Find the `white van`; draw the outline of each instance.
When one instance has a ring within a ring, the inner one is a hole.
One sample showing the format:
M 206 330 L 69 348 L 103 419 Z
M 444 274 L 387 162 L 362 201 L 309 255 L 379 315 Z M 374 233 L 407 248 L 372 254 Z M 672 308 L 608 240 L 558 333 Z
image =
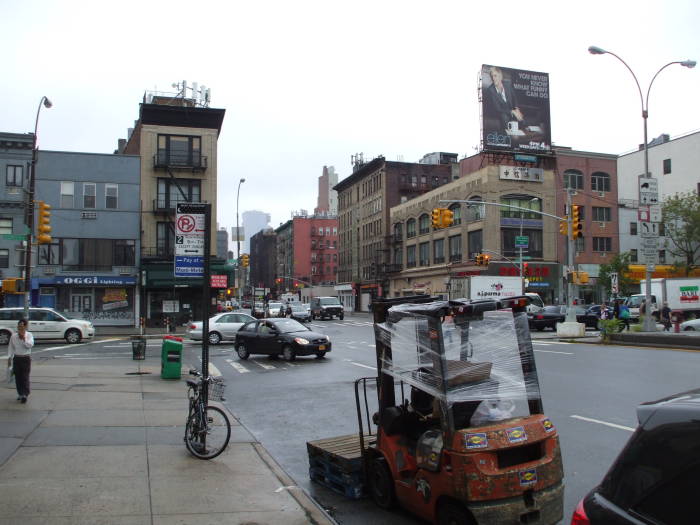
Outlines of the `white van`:
M 533 313 L 538 312 L 544 308 L 543 300 L 541 298 L 538 293 L 525 293 L 526 296 L 529 297 L 531 302 L 526 308 L 527 313 Z
M 28 331 L 32 333 L 35 340 L 48 339 L 65 339 L 67 343 L 74 344 L 84 339 L 91 339 L 95 332 L 94 327 L 90 321 L 79 319 L 72 319 L 54 309 L 45 307 L 29 307 L 29 322 Z M 0 308 L 0 345 L 7 345 L 11 336 L 16 330 L 17 322 L 24 317 L 24 308 Z

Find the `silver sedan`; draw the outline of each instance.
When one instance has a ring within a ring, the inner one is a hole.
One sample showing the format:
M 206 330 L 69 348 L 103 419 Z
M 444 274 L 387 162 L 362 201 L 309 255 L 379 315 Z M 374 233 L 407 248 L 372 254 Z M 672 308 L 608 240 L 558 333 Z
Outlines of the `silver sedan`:
M 236 333 L 243 324 L 256 319 L 248 314 L 227 312 L 218 314 L 209 319 L 209 343 L 215 345 L 224 340 L 234 340 Z M 202 321 L 189 323 L 186 333 L 188 337 L 193 340 L 198 341 L 202 340 Z

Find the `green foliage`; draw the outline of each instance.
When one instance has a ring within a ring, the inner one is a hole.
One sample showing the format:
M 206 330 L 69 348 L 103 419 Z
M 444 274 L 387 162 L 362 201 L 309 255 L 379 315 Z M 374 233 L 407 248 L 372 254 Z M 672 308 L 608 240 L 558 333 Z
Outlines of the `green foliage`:
M 662 205 L 663 222 L 665 229 L 666 243 L 665 247 L 669 254 L 682 260 L 678 265 L 686 275 L 693 269 L 700 267 L 700 199 L 696 193 L 692 192 L 675 194 L 665 199 Z
M 601 264 L 599 272 L 598 283 L 601 284 L 606 291 L 606 296 L 611 295 L 611 283 L 610 274 L 614 273 L 618 274 L 619 295 L 623 296 L 627 296 L 633 293 L 635 283 L 625 275 L 629 272 L 629 267 L 631 256 L 631 252 L 624 252 L 616 255 L 610 263 L 606 264 Z
M 602 320 L 602 318 L 599 322 L 600 329 L 600 333 L 604 343 L 610 342 L 610 334 L 620 332 L 624 326 L 623 322 L 617 319 Z

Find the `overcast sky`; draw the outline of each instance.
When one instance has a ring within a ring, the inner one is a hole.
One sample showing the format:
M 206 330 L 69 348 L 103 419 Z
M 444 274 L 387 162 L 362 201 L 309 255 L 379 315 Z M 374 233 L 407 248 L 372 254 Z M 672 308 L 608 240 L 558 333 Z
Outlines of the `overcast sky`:
M 0 0 L 0 48 L 3 52 L 0 88 L 0 132 L 31 132 L 40 96 L 48 95 L 55 107 L 41 112 L 39 143 L 41 149 L 111 153 L 137 117 L 144 90 L 170 90 L 171 83 L 186 80 L 212 88 L 211 107 L 227 109 L 219 145 L 218 224 L 234 226 L 237 181 L 243 176 L 239 212 L 256 209 L 270 212 L 275 227 L 290 217 L 291 210 L 314 210 L 318 180 L 324 165 L 334 165 L 341 180 L 351 173 L 350 156 L 356 153 L 414 162 L 430 151 L 447 151 L 472 156 L 480 143 L 477 78 L 483 63 L 550 73 L 552 143 L 592 152 L 621 153 L 634 149 L 643 141 L 640 97 L 631 74 L 613 56 L 591 56 L 586 49 L 593 44 L 617 53 L 634 69 L 644 92 L 657 69 L 672 60 L 700 59 L 700 3 L 689 0 L 488 2 L 458 1 L 245 1 L 133 2 Z M 676 136 L 700 129 L 700 68 L 691 70 L 674 65 L 657 77 L 650 97 L 649 138 L 665 133 Z

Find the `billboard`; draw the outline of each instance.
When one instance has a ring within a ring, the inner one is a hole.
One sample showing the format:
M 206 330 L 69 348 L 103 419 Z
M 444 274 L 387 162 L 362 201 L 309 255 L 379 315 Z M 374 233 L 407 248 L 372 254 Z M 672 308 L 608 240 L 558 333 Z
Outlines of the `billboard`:
M 506 151 L 524 153 L 549 153 L 551 149 L 549 84 L 549 74 L 487 65 L 482 65 L 480 80 L 480 88 L 482 107 L 482 149 L 489 151 Z

